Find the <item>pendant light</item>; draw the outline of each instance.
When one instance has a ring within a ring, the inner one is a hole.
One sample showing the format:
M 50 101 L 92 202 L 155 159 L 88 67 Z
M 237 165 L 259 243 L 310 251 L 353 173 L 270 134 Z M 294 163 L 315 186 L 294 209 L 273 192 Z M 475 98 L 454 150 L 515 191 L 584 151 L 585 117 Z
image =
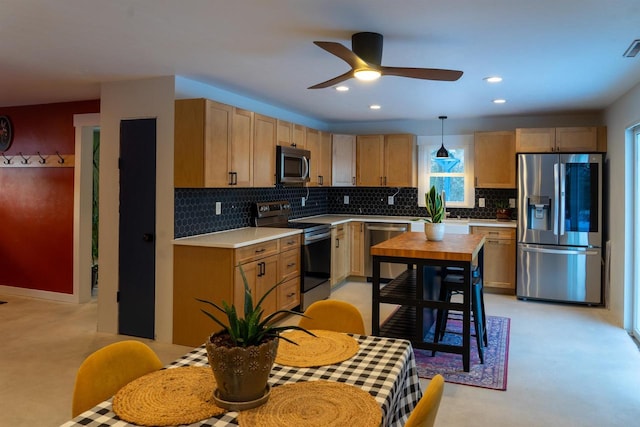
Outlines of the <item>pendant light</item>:
M 447 119 L 447 116 L 438 116 L 441 121 L 441 147 L 438 151 L 436 155 L 436 157 L 441 158 L 447 158 L 449 157 L 449 153 L 444 146 L 444 127 L 443 129 L 444 124 L 444 120 Z

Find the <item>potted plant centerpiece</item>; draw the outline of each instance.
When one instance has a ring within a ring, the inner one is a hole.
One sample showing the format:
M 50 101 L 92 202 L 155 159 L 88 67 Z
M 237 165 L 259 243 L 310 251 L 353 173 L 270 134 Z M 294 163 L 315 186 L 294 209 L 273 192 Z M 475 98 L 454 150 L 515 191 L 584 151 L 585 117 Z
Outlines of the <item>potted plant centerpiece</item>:
M 508 200 L 501 200 L 497 202 L 496 218 L 500 221 L 506 221 L 511 220 L 512 211 L 509 205 L 509 204 Z
M 216 303 L 198 298 L 198 301 L 211 306 L 226 315 L 226 323 L 207 310 L 200 310 L 215 322 L 222 327 L 222 330 L 211 335 L 205 343 L 208 359 L 217 384 L 213 397 L 218 406 L 232 410 L 242 410 L 260 406 L 268 400 L 270 390 L 267 383 L 277 352 L 279 339 L 290 340 L 279 334 L 283 331 L 292 329 L 301 330 L 311 335 L 316 336 L 300 326 L 275 326 L 274 319 L 281 314 L 305 315 L 289 310 L 279 310 L 263 318 L 262 304 L 266 297 L 283 282 L 277 283 L 264 294 L 254 307 L 252 294 L 243 270 L 240 265 L 240 271 L 244 284 L 244 311 L 242 316 L 234 305 L 230 305 L 223 301 L 221 307 Z
M 441 193 L 437 193 L 435 186 L 432 186 L 429 192 L 425 194 L 425 202 L 428 217 L 423 220 L 426 221 L 424 230 L 427 240 L 436 241 L 440 241 L 444 238 L 445 224 L 441 222 L 444 219 L 445 209 Z

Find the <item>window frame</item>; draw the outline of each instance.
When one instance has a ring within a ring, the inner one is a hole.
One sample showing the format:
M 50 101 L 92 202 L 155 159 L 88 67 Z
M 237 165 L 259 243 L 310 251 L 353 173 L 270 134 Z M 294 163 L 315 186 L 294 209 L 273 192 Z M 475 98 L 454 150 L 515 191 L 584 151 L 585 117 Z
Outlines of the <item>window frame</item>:
M 425 202 L 424 197 L 420 197 L 421 194 L 425 194 L 430 188 L 429 184 L 431 176 L 443 176 L 458 177 L 463 176 L 464 180 L 464 202 L 454 202 L 446 201 L 446 208 L 467 208 L 471 209 L 475 207 L 474 153 L 474 135 L 447 135 L 444 139 L 445 148 L 450 149 L 464 149 L 464 173 L 431 173 L 429 167 L 431 160 L 431 153 L 439 149 L 442 142 L 442 136 L 418 136 L 418 206 L 425 207 Z

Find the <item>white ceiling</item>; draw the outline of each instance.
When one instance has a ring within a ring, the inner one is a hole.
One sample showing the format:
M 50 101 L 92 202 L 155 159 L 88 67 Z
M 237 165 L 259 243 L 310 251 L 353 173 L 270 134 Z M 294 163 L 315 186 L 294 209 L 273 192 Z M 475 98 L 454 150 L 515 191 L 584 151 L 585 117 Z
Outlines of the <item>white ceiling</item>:
M 100 82 L 178 75 L 326 122 L 403 119 L 435 119 L 442 114 L 451 118 L 587 112 L 602 110 L 640 81 L 640 57 L 626 58 L 622 55 L 633 40 L 640 39 L 640 0 L 182 0 L 1 0 L 0 5 L 0 107 L 100 98 Z M 351 49 L 351 34 L 364 30 L 384 34 L 383 65 L 457 69 L 465 72 L 458 82 L 438 82 L 388 76 L 367 84 L 351 79 L 349 93 L 339 93 L 333 89 L 307 90 L 310 86 L 344 73 L 350 68 L 343 61 L 314 45 L 313 40 L 340 42 Z M 485 83 L 483 77 L 500 74 L 505 80 L 496 86 Z M 493 98 L 506 98 L 506 105 L 491 104 Z M 370 112 L 368 104 L 379 103 L 383 109 Z

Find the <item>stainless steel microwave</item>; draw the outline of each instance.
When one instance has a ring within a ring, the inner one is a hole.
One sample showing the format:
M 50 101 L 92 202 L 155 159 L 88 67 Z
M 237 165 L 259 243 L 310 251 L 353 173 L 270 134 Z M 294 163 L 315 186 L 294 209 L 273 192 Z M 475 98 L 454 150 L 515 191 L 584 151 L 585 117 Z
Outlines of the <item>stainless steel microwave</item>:
M 310 155 L 310 151 L 291 147 L 281 146 L 276 146 L 276 173 L 277 183 L 284 184 L 302 184 L 309 181 L 310 172 L 309 167 Z

